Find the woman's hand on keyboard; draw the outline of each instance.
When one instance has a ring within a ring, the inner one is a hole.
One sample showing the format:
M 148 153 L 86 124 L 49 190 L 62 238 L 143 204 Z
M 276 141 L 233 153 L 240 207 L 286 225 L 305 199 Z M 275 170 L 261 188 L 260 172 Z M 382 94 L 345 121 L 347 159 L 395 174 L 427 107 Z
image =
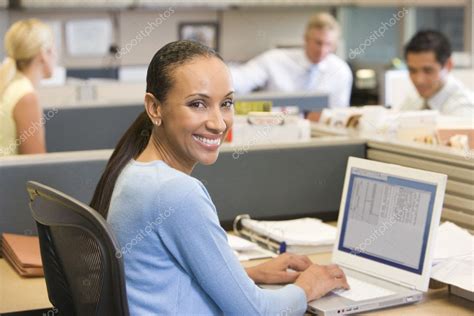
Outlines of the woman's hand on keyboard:
M 307 256 L 288 253 L 284 253 L 273 259 L 253 267 L 246 268 L 246 271 L 249 276 L 255 283 L 264 284 L 285 284 L 294 282 L 300 274 L 300 272 L 305 270 L 313 264 Z
M 349 289 L 349 287 L 344 272 L 336 265 L 322 265 L 312 264 L 309 268 L 302 272 L 295 282 L 295 285 L 300 286 L 305 292 L 308 302 L 320 298 L 332 290 L 340 288 Z

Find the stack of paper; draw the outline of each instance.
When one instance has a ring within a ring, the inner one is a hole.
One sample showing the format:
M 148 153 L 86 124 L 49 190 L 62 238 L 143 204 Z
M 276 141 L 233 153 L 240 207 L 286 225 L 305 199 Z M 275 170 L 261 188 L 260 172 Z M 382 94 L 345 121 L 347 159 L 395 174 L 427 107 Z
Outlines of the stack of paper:
M 285 242 L 287 246 L 287 251 L 291 252 L 304 254 L 320 252 L 326 252 L 331 250 L 336 238 L 337 231 L 336 227 L 323 223 L 321 220 L 313 218 L 303 218 L 299 219 L 282 221 L 260 221 L 249 219 L 242 219 L 242 226 L 247 229 L 278 242 Z
M 450 222 L 445 222 L 439 227 L 437 241 L 435 246 L 434 259 L 434 266 L 431 274 L 431 278 L 444 283 L 451 285 L 452 289 L 452 293 L 462 296 L 469 299 L 474 300 L 474 236 L 470 235 L 467 231 Z
M 240 261 L 245 261 L 249 260 L 266 258 L 275 257 L 276 254 L 268 250 L 264 249 L 256 244 L 240 237 L 228 233 L 228 242 L 231 247 Z
M 433 263 L 435 265 L 446 260 L 456 257 L 466 256 L 473 253 L 474 247 L 474 237 L 466 230 L 450 222 L 445 222 L 439 226 L 434 250 Z
M 2 252 L 3 256 L 21 276 L 29 277 L 44 276 L 40 252 L 39 242 L 38 237 L 2 233 Z
M 464 294 L 462 296 L 474 301 L 474 253 L 463 257 L 457 257 L 449 259 L 433 267 L 431 277 L 436 280 L 450 285 L 456 288 L 457 291 Z
M 470 116 L 450 116 L 444 115 L 437 118 L 437 134 L 438 140 L 440 144 L 463 149 L 464 150 L 474 150 L 474 117 Z

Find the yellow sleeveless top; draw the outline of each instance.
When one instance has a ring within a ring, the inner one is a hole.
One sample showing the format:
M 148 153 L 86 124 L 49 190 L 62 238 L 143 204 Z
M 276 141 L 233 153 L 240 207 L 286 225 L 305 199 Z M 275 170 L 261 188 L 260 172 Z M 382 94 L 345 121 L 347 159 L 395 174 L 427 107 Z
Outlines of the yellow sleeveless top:
M 17 136 L 16 124 L 13 116 L 14 108 L 21 98 L 35 90 L 30 80 L 20 72 L 18 71 L 13 79 L 0 96 L 0 157 L 3 156 L 14 155 L 18 154 L 18 150 L 20 143 L 20 137 Z

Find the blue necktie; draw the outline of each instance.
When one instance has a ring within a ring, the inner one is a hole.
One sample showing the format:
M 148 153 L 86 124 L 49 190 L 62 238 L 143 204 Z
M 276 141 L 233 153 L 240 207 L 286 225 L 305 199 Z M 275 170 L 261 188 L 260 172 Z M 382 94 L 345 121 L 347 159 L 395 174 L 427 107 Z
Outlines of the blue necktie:
M 317 72 L 317 65 L 311 65 L 306 71 L 305 73 L 303 86 L 305 90 L 314 90 L 315 86 L 315 79 Z

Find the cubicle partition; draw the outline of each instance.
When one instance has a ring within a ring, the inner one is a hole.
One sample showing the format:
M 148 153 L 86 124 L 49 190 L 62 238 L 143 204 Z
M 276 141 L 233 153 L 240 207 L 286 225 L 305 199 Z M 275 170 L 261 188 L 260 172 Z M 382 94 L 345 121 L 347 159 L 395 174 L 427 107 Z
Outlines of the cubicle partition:
M 46 108 L 44 112 L 45 117 L 46 141 L 48 152 L 59 152 L 104 149 L 110 149 L 114 148 L 121 137 L 136 118 L 144 109 L 143 104 L 110 105 L 104 104 L 103 105 L 79 106 L 72 106 L 53 108 Z M 286 94 L 251 94 L 237 97 L 238 100 L 262 100 L 271 101 L 274 106 L 285 106 L 292 105 L 299 106 L 301 110 L 318 111 L 327 106 L 328 95 L 306 94 L 308 95 Z
M 367 159 L 396 164 L 404 166 L 446 174 L 448 177 L 446 190 L 441 218 L 444 221 L 450 221 L 474 233 L 474 150 L 466 151 L 444 146 L 436 146 L 416 142 L 402 141 L 380 137 L 376 135 L 360 135 L 356 130 L 348 129 L 327 127 L 321 124 L 313 124 L 312 129 L 312 137 L 348 137 L 352 139 L 358 139 L 367 143 Z
M 303 94 L 299 93 L 281 93 L 258 92 L 250 94 L 244 95 L 239 95 L 235 97 L 239 101 L 271 101 L 274 107 L 297 106 L 301 112 L 320 112 L 328 106 L 329 101 L 329 97 L 327 94 L 313 93 L 307 93 Z
M 474 158 L 472 151 L 460 152 L 451 148 L 442 147 L 438 148 L 429 145 L 421 144 L 392 141 L 385 141 L 369 140 L 367 144 L 368 148 L 367 155 L 369 159 L 398 164 L 404 166 L 446 174 L 448 178 L 442 213 L 442 220 L 450 221 L 469 230 L 474 233 Z
M 346 163 L 349 156 L 365 157 L 365 143 L 338 137 L 304 143 L 273 146 L 268 145 L 248 148 L 233 148 L 229 145 L 224 146 L 217 162 L 211 166 L 198 165 L 192 175 L 202 181 L 207 188 L 217 208 L 222 225 L 228 229 L 235 216 L 241 213 L 247 213 L 256 218 L 292 218 L 309 215 L 335 219 L 339 205 Z M 24 234 L 36 234 L 36 227 L 30 214 L 26 189 L 26 181 L 31 180 L 37 181 L 53 187 L 83 202 L 88 203 L 111 152 L 110 150 L 101 150 L 0 158 L 0 233 L 5 232 Z
M 45 109 L 44 114 L 47 119 L 45 124 L 47 151 L 52 152 L 79 151 L 84 150 L 107 149 L 114 148 L 121 137 L 136 118 L 144 109 L 143 105 L 135 104 L 137 105 L 121 105 L 113 106 L 109 105 L 95 106 L 68 107 L 53 109 Z
M 205 184 L 217 208 L 222 225 L 226 228 L 230 228 L 233 220 L 239 214 L 246 213 L 257 219 L 273 219 L 296 218 L 306 216 L 315 216 L 327 220 L 335 220 L 339 209 L 347 160 L 349 156 L 360 157 L 365 157 L 365 142 L 334 138 L 325 140 L 314 141 L 304 144 L 285 145 L 279 146 L 261 146 L 256 150 L 245 151 L 241 148 L 223 152 L 216 163 L 211 166 L 198 166 L 192 174 Z
M 45 154 L 39 155 L 27 155 L 15 157 L 0 158 L 0 233 L 7 232 L 27 235 L 32 234 L 36 235 L 36 226 L 31 216 L 28 204 L 29 200 L 26 188 L 26 181 L 33 180 L 51 186 L 83 202 L 89 202 L 100 176 L 111 153 L 110 149 L 109 150 L 89 151 Z

